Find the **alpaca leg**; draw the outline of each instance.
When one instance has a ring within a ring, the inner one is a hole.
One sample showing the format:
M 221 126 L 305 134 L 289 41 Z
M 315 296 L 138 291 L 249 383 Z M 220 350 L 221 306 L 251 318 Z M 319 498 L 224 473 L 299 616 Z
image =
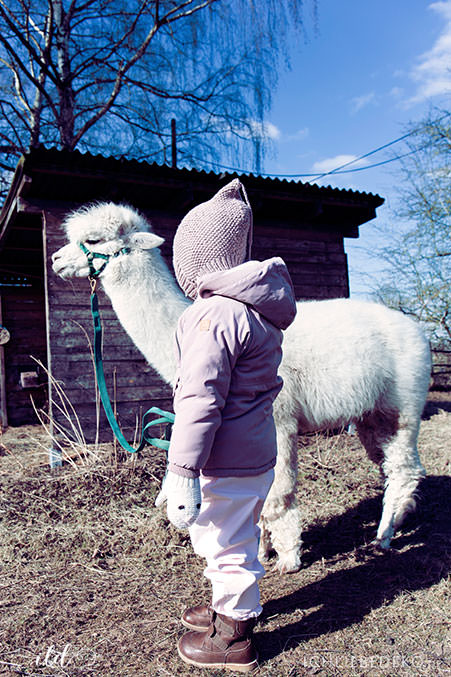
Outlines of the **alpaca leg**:
M 415 493 L 420 480 L 426 474 L 419 458 L 416 445 L 418 433 L 419 423 L 401 425 L 396 435 L 383 447 L 384 459 L 382 466 L 386 478 L 383 505 L 383 511 L 376 538 L 376 542 L 383 548 L 388 548 L 392 537 L 397 528 L 399 528 L 408 513 L 414 511 L 416 506 Z
M 297 474 L 297 422 L 292 419 L 282 421 L 276 418 L 278 454 L 275 470 L 275 479 L 267 498 L 263 510 L 261 524 L 263 525 L 260 554 L 263 560 L 267 559 L 269 551 L 272 547 L 276 550 L 278 557 L 277 567 L 281 573 L 287 573 L 299 570 L 301 563 L 301 520 L 296 503 L 295 493 Z
M 425 476 L 425 471 L 420 461 L 416 446 L 419 427 L 419 420 L 406 421 L 396 414 L 377 413 L 367 417 L 357 425 L 360 438 L 365 447 L 370 458 L 375 461 L 380 463 L 385 479 L 385 488 L 383 500 L 383 510 L 375 541 L 383 549 L 389 548 L 391 540 L 395 531 L 401 524 L 407 514 L 415 509 L 415 491 L 421 478 Z
M 259 523 L 260 531 L 259 556 L 260 561 L 265 562 L 269 560 L 270 553 L 273 549 L 270 532 L 266 523 L 264 516 L 262 515 Z
M 280 574 L 293 573 L 297 572 L 301 568 L 302 544 L 302 523 L 299 508 L 293 495 L 292 501 L 278 517 L 270 522 L 272 545 L 278 556 L 276 567 Z

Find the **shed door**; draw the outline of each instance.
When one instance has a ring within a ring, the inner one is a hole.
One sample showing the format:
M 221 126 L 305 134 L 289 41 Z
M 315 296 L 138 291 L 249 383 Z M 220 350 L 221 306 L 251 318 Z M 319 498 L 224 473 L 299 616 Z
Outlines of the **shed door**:
M 2 318 L 1 323 L 10 333 L 10 340 L 2 346 L 4 370 L 0 370 L 2 401 L 0 409 L 7 418 L 7 424 L 15 426 L 38 422 L 33 406 L 32 399 L 39 409 L 47 404 L 47 378 L 33 358 L 39 359 L 45 366 L 47 360 L 44 293 L 43 289 L 26 286 L 25 280 L 10 280 L 0 285 Z M 6 403 L 2 400 L 6 397 Z

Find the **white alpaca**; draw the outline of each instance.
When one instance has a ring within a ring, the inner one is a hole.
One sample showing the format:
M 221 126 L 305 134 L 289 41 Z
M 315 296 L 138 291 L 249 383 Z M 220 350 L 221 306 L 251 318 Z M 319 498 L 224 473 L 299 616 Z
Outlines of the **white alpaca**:
M 415 505 L 414 493 L 425 472 L 420 462 L 416 446 L 421 416 L 427 393 L 431 369 L 429 344 L 418 325 L 400 313 L 379 305 L 344 299 L 326 301 L 299 303 L 296 320 L 285 333 L 281 369 L 284 386 L 275 404 L 274 412 L 277 429 L 278 455 L 274 483 L 265 505 L 262 517 L 261 556 L 266 557 L 272 548 L 276 549 L 280 573 L 297 571 L 301 563 L 301 520 L 295 497 L 297 469 L 297 438 L 299 430 L 303 432 L 339 427 L 355 421 L 359 436 L 370 458 L 381 466 L 385 479 L 382 517 L 377 532 L 376 543 L 387 549 L 395 530 Z M 190 302 L 183 296 L 157 248 L 164 241 L 151 231 L 148 221 L 132 208 L 111 203 L 84 207 L 68 217 L 64 225 L 70 242 L 53 255 L 53 270 L 63 277 L 88 275 L 87 258 L 78 245 L 83 242 L 91 251 L 113 254 L 125 246 L 130 250 L 110 259 L 100 277 L 104 288 L 122 325 L 149 362 L 168 383 L 172 383 L 175 371 L 175 358 L 172 339 L 178 318 Z M 96 267 L 100 267 L 101 261 L 95 260 Z

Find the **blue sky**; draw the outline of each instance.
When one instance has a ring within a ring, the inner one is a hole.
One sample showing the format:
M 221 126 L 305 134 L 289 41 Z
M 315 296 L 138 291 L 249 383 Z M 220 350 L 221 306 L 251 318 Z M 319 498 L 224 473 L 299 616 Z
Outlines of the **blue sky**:
M 307 43 L 292 44 L 292 70 L 281 74 L 271 110 L 267 116 L 266 128 L 273 141 L 275 156 L 265 158 L 264 172 L 278 174 L 297 174 L 328 171 L 401 136 L 409 123 L 420 121 L 435 106 L 450 109 L 451 87 L 451 0 L 430 2 L 422 0 L 318 0 L 318 24 L 316 32 L 308 15 L 308 2 L 306 8 Z M 386 198 L 386 204 L 378 210 L 378 221 L 391 220 L 390 205 L 394 204 L 397 162 L 382 167 L 353 173 L 326 177 L 320 184 L 377 193 Z M 368 261 L 361 247 L 372 247 L 380 237 L 375 234 L 374 221 L 361 227 L 361 238 L 356 242 L 347 239 L 346 246 L 349 258 L 352 294 L 363 294 L 368 287 L 358 272 L 368 267 Z M 366 159 L 367 164 L 388 159 L 395 152 L 403 152 L 402 143 Z M 353 167 L 364 166 L 364 161 Z

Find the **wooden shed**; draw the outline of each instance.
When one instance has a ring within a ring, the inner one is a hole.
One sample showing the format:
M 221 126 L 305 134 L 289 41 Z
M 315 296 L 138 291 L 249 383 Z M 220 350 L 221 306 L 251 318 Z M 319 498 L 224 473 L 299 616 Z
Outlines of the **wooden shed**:
M 20 160 L 0 216 L 0 323 L 10 331 L 10 341 L 0 347 L 1 426 L 37 422 L 30 398 L 40 407 L 52 408 L 52 387 L 45 372 L 32 358 L 40 360 L 63 386 L 79 417 L 87 439 L 92 439 L 96 425 L 95 383 L 87 337 L 91 335 L 88 280 L 64 281 L 52 273 L 51 254 L 66 242 L 60 223 L 69 211 L 88 202 L 106 200 L 127 203 L 139 209 L 151 220 L 154 230 L 166 239 L 161 251 L 170 265 L 173 235 L 181 218 L 193 206 L 212 197 L 217 190 L 236 175 L 172 168 L 155 164 L 42 148 L 31 150 Z M 263 259 L 277 254 L 284 258 L 291 273 L 298 299 L 322 299 L 349 296 L 348 270 L 343 238 L 358 238 L 360 225 L 373 218 L 383 199 L 376 195 L 249 175 L 240 177 L 246 187 L 254 214 L 253 258 Z M 114 390 L 119 419 L 126 435 L 132 436 L 136 418 L 151 403 L 164 408 L 171 407 L 171 391 L 147 364 L 119 324 L 105 295 L 101 294 L 101 305 L 105 331 L 105 369 L 112 395 Z M 102 412 L 100 423 L 101 439 L 112 439 Z

